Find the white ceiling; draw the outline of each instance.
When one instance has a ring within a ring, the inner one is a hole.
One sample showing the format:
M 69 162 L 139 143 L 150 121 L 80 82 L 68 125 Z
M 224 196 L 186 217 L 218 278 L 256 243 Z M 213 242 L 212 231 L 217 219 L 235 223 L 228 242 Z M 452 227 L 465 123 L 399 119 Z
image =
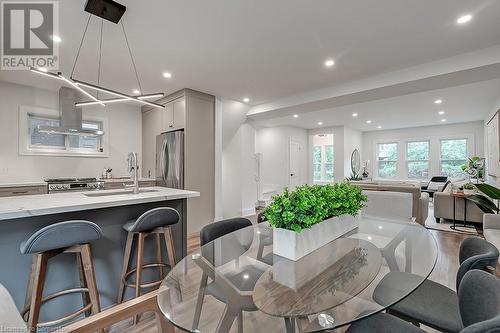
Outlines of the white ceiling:
M 269 127 L 274 126 L 292 126 L 309 129 L 344 125 L 362 131 L 380 130 L 378 126 L 382 126 L 382 130 L 444 124 L 440 120 L 446 118 L 445 124 L 484 120 L 488 113 L 493 111 L 492 107 L 500 94 L 500 79 L 471 84 L 407 95 L 345 106 L 324 110 L 299 114 L 299 118 L 295 118 L 291 115 L 284 117 L 265 120 L 256 120 L 257 125 Z M 442 99 L 442 103 L 438 105 L 433 102 L 437 99 Z M 442 116 L 437 113 L 442 109 L 446 113 Z M 357 118 L 352 117 L 352 113 L 359 113 Z M 372 124 L 367 124 L 366 120 L 372 120 Z M 323 122 L 321 126 L 316 123 Z
M 143 1 L 121 0 L 128 7 L 124 20 L 145 93 L 158 91 L 171 92 L 186 87 L 237 100 L 249 95 L 252 104 L 258 104 L 306 91 L 337 85 L 386 72 L 400 69 L 500 44 L 500 30 L 497 25 L 500 14 L 500 1 L 496 0 L 381 0 L 377 1 L 355 0 L 257 0 L 253 1 L 245 0 L 151 0 Z M 103 70 L 101 85 L 128 92 L 137 87 L 123 37 L 119 26 L 106 22 L 104 31 Z M 70 72 L 87 17 L 83 9 L 85 0 L 60 1 L 61 68 L 63 72 Z M 98 21 L 93 19 L 76 71 L 76 78 L 96 82 L 97 73 Z M 0 71 L 0 80 L 56 89 L 59 83 L 26 72 L 12 71 Z M 454 20 L 463 13 L 473 13 L 474 20 L 465 26 L 457 26 Z M 336 61 L 334 68 L 324 69 L 323 61 L 332 56 Z M 167 81 L 161 75 L 163 71 L 170 71 L 174 77 Z M 408 105 L 421 105 L 409 95 L 412 103 L 402 103 L 408 110 Z M 391 121 L 397 123 L 397 113 Z M 393 99 L 373 103 L 387 103 Z

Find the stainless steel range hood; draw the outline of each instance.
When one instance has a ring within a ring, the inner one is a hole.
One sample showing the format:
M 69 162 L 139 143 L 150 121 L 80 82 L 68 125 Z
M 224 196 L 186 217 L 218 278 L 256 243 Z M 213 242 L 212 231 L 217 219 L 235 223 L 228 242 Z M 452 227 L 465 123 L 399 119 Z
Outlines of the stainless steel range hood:
M 61 87 L 59 91 L 59 103 L 61 126 L 56 127 L 54 126 L 46 126 L 38 125 L 36 129 L 38 132 L 52 134 L 58 134 L 80 136 L 101 136 L 105 133 L 101 130 L 82 129 L 82 108 L 74 105 L 80 97 L 78 91 L 74 89 L 66 87 Z

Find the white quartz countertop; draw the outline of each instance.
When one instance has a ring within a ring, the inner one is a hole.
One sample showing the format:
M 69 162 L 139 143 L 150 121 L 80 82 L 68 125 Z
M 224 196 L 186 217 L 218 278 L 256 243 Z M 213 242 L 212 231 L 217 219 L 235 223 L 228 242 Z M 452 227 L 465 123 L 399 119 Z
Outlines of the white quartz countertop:
M 134 194 L 129 190 L 107 190 L 80 192 L 72 192 L 48 194 L 10 197 L 6 197 L 0 198 L 0 220 L 12 219 L 77 211 L 120 206 L 179 199 L 191 198 L 200 196 L 199 192 L 162 187 L 143 187 L 140 194 Z M 99 196 L 91 196 L 94 194 L 99 194 Z
M 47 186 L 47 183 L 43 181 L 35 181 L 33 182 L 18 182 L 4 183 L 0 183 L 0 188 L 11 187 L 15 187 L 34 186 Z

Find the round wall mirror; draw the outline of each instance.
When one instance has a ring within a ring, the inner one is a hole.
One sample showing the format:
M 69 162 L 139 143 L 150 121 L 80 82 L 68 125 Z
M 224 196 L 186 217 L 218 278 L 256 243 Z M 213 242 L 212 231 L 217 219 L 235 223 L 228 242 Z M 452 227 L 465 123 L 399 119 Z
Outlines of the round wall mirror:
M 360 154 L 358 150 L 356 149 L 352 152 L 351 159 L 351 172 L 352 170 L 353 174 L 358 175 L 360 171 L 361 167 L 361 163 Z

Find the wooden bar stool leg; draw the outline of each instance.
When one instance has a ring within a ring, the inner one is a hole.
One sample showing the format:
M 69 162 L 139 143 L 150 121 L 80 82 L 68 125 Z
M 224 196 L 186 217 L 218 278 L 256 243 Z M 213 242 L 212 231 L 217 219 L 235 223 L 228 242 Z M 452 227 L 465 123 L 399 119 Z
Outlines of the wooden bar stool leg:
M 173 269 L 176 263 L 176 258 L 174 244 L 171 229 L 170 227 L 165 227 L 164 230 L 164 235 L 168 254 L 170 269 Z
M 122 272 L 120 276 L 120 281 L 118 293 L 117 303 L 119 304 L 123 302 L 125 291 L 126 290 L 125 281 L 126 274 L 128 270 L 129 266 L 132 249 L 135 234 L 131 232 L 129 232 L 127 236 L 127 240 L 126 243 L 124 256 L 123 261 Z
M 138 236 L 137 255 L 136 277 L 135 288 L 135 297 L 139 297 L 141 293 L 142 271 L 142 267 L 144 263 L 144 242 L 146 234 L 142 232 L 140 232 Z M 140 319 L 140 315 L 136 315 L 134 318 L 134 324 L 138 324 L 137 323 Z
M 80 283 L 80 287 L 88 289 L 88 285 L 85 274 L 82 260 L 82 256 L 79 252 L 75 253 L 78 266 Z M 82 292 L 82 300 L 84 308 L 87 304 L 91 304 L 91 301 L 89 293 Z M 91 315 L 91 313 L 90 308 L 89 310 L 85 312 L 85 317 L 87 317 Z
M 46 276 L 48 256 L 44 253 L 34 255 L 35 270 L 34 271 L 33 278 L 31 286 L 31 292 L 30 309 L 28 319 L 28 332 L 37 332 L 37 325 L 39 320 L 39 316 L 40 308 L 42 303 L 43 291 Z
M 30 306 L 32 297 L 33 282 L 36 270 L 37 257 L 36 255 L 32 255 L 32 260 L 29 277 L 28 284 L 24 306 L 24 309 L 26 309 Z M 27 318 L 27 314 L 22 318 L 26 321 L 28 320 Z
M 161 238 L 160 234 L 156 233 L 155 235 L 156 247 L 156 260 L 158 264 L 159 264 L 163 263 L 162 256 Z M 159 276 L 160 280 L 163 280 L 164 276 L 163 271 L 163 267 L 161 266 L 159 266 Z
M 92 315 L 98 314 L 101 310 L 100 305 L 99 295 L 96 280 L 95 273 L 92 256 L 91 249 L 89 244 L 85 244 L 80 246 L 80 254 L 82 262 L 83 267 L 83 271 L 88 290 L 89 290 L 88 294 L 92 305 L 91 310 Z M 104 333 L 104 330 L 100 330 L 99 332 Z

